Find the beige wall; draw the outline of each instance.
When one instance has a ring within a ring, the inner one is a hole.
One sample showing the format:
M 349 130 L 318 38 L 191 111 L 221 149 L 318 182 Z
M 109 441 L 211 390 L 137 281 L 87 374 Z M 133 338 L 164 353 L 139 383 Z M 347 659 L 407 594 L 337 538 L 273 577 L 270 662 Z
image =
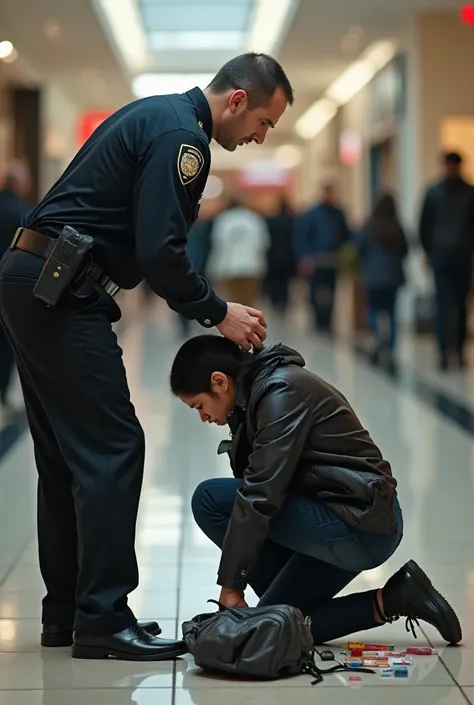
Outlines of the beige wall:
M 77 151 L 76 132 L 77 119 L 80 113 L 80 107 L 73 102 L 57 84 L 49 83 L 43 87 L 42 106 L 43 148 L 43 157 L 41 167 L 41 194 L 45 193 L 61 174 Z
M 444 14 L 428 14 L 419 16 L 417 26 L 419 43 L 420 83 L 419 99 L 421 115 L 420 151 L 421 177 L 425 183 L 435 177 L 438 172 L 438 160 L 441 142 L 440 133 L 442 121 L 447 116 L 474 115 L 473 69 L 474 65 L 474 28 L 462 24 L 456 13 Z
M 370 126 L 368 118 L 370 111 L 370 88 L 366 87 L 355 96 L 351 101 L 340 109 L 340 132 L 351 129 L 359 133 L 362 145 L 362 152 L 360 160 L 352 166 L 343 166 L 341 170 L 342 182 L 341 180 L 343 198 L 350 220 L 354 223 L 359 223 L 365 219 L 367 211 L 368 181 L 368 154 L 370 143 Z
M 340 183 L 341 174 L 338 155 L 339 118 L 336 117 L 318 134 L 314 140 L 303 143 L 302 152 L 303 157 L 301 166 L 298 170 L 295 194 L 295 202 L 300 207 L 310 206 L 318 196 L 322 183 L 326 181 L 333 181 Z

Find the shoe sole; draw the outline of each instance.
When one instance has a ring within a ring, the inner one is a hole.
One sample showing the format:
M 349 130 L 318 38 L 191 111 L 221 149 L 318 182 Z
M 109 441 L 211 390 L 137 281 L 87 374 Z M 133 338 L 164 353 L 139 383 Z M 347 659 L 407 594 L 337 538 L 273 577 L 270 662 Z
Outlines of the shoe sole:
M 72 633 L 70 634 L 42 634 L 40 642 L 42 647 L 53 648 L 69 647 L 73 644 Z
M 415 561 L 411 560 L 406 565 L 406 570 L 412 577 L 418 586 L 429 598 L 436 606 L 439 612 L 443 615 L 443 619 L 447 628 L 444 634 L 440 632 L 442 637 L 450 644 L 454 645 L 459 643 L 462 639 L 462 629 L 458 618 L 455 612 L 444 596 L 436 590 L 428 576 L 426 574 Z
M 46 634 L 42 633 L 40 642 L 42 647 L 51 648 L 58 648 L 71 647 L 73 644 L 73 638 L 72 633 Z M 162 632 L 161 628 L 154 630 L 147 630 L 150 635 L 154 636 L 159 636 Z
M 99 660 L 108 659 L 131 661 L 163 661 L 174 660 L 187 653 L 187 649 L 179 648 L 165 653 L 137 655 L 129 654 L 110 649 L 106 649 L 99 647 L 84 646 L 72 644 L 72 657 L 79 659 Z

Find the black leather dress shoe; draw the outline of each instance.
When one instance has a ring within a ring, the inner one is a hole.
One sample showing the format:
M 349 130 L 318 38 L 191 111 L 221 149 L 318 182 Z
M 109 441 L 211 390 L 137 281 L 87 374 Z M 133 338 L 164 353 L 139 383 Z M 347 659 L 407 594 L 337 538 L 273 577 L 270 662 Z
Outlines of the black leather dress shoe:
M 434 587 L 428 577 L 415 561 L 411 560 L 389 579 L 382 591 L 384 614 L 379 614 L 385 622 L 391 622 L 403 616 L 407 618 L 406 623 L 407 631 L 412 631 L 415 637 L 414 624 L 418 624 L 419 619 L 429 623 L 437 629 L 443 638 L 450 644 L 458 644 L 462 638 L 462 631 L 457 615 L 447 601 Z
M 41 637 L 41 645 L 45 647 L 67 647 L 73 645 L 73 629 L 64 625 L 43 625 Z M 153 621 L 148 622 L 138 622 L 139 626 L 145 631 L 154 636 L 158 636 L 162 631 L 157 622 Z
M 73 633 L 72 657 L 83 659 L 103 659 L 110 658 L 134 661 L 150 661 L 171 660 L 187 653 L 187 647 L 183 641 L 167 640 L 152 635 L 145 631 L 138 624 L 112 635 L 94 635 Z

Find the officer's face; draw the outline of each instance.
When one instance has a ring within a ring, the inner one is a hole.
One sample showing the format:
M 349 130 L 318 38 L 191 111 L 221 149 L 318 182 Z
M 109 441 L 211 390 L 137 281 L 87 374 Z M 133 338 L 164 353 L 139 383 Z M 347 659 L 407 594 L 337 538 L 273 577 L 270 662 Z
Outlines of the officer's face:
M 234 405 L 235 388 L 235 384 L 233 380 L 223 373 L 219 372 L 214 372 L 211 376 L 211 393 L 202 393 L 195 395 L 180 395 L 179 397 L 189 408 L 197 410 L 203 423 L 211 423 L 222 426 L 227 424 L 227 418 Z
M 234 151 L 237 147 L 254 142 L 258 144 L 263 143 L 270 128 L 274 128 L 287 107 L 287 101 L 283 90 L 279 87 L 267 105 L 249 108 L 248 96 L 245 91 L 241 90 L 236 91 L 230 96 L 228 108 L 222 117 L 217 140 L 227 151 Z

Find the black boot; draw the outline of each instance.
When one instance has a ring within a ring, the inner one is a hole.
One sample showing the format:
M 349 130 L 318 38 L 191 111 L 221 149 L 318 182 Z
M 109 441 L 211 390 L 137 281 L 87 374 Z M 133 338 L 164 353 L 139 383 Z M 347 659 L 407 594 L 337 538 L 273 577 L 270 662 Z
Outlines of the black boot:
M 103 635 L 74 633 L 73 637 L 72 654 L 73 658 L 88 659 L 105 659 L 110 658 L 134 661 L 149 661 L 172 660 L 187 653 L 187 647 L 183 641 L 163 639 L 152 635 L 142 629 L 140 625 L 136 624 L 116 634 Z
M 382 620 L 390 623 L 402 617 L 406 617 L 406 625 L 407 631 L 411 630 L 416 639 L 414 624 L 419 625 L 419 619 L 429 623 L 436 628 L 444 639 L 451 644 L 458 644 L 462 638 L 461 626 L 455 612 L 443 596 L 436 590 L 427 576 L 415 561 L 411 560 L 389 579 L 382 591 L 384 610 L 382 615 L 376 599 L 376 608 Z
M 41 645 L 44 647 L 64 647 L 71 646 L 73 642 L 73 629 L 71 625 L 43 625 L 41 636 Z M 140 622 L 138 623 L 141 628 L 150 634 L 156 636 L 161 634 L 161 629 L 157 622 L 151 621 L 149 622 Z

